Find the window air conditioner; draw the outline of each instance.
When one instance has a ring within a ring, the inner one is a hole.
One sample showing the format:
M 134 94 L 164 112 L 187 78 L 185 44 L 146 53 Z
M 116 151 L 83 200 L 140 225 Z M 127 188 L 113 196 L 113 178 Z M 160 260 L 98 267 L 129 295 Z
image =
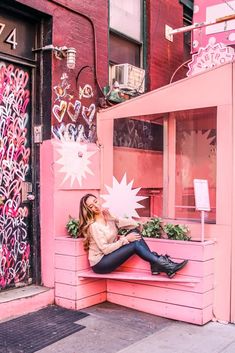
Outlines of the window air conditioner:
M 127 63 L 123 64 L 115 65 L 112 68 L 112 78 L 113 82 L 118 81 L 120 89 L 135 91 L 142 93 L 144 92 L 145 70 Z

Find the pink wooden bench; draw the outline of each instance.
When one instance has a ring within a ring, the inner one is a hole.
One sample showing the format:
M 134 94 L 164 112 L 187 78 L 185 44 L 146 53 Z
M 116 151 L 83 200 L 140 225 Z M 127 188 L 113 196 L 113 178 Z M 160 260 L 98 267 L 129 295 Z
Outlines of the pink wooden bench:
M 149 264 L 134 256 L 129 260 L 119 270 L 112 273 L 103 275 L 95 274 L 90 268 L 86 254 L 83 249 L 81 240 L 62 238 L 56 238 L 55 259 L 55 300 L 58 305 L 68 308 L 81 309 L 106 301 L 125 306 L 156 315 L 186 322 L 202 325 L 209 321 L 213 318 L 214 272 L 214 241 L 198 242 L 180 242 L 160 240 L 147 240 L 152 249 L 164 253 L 174 254 L 176 261 L 187 257 L 189 261 L 186 267 L 171 279 L 164 274 L 152 276 L 149 269 Z

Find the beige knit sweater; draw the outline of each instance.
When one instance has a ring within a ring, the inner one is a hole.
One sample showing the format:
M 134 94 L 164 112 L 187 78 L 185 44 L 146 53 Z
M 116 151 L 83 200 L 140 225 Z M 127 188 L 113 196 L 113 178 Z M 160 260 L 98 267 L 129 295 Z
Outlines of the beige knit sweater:
M 94 222 L 94 223 L 90 225 L 89 229 L 90 237 L 90 241 L 88 255 L 89 262 L 92 267 L 101 260 L 103 256 L 108 254 L 116 250 L 122 246 L 128 244 L 128 240 L 123 236 L 118 236 L 118 228 L 129 227 L 135 227 L 139 224 L 132 219 L 124 219 L 121 218 L 117 219 L 112 219 L 108 220 L 106 225 L 98 222 Z

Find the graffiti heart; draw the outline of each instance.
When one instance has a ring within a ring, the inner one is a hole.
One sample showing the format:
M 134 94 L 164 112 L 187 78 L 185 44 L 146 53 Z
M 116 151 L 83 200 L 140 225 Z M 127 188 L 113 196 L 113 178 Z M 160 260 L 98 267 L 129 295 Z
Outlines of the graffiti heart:
M 81 106 L 81 102 L 77 100 L 76 99 L 75 104 L 73 104 L 70 102 L 68 103 L 68 107 L 67 112 L 70 118 L 73 122 L 76 122 L 78 118 L 80 112 Z
M 83 88 L 79 86 L 78 99 L 74 98 L 74 94 L 69 92 L 71 84 L 69 83 L 67 74 L 63 73 L 61 77 L 61 82 L 53 88 L 56 96 L 52 110 L 52 112 L 57 121 L 61 125 L 55 124 L 52 127 L 52 135 L 57 139 L 64 141 L 91 142 L 95 142 L 96 136 L 95 116 L 96 112 L 96 106 L 92 102 L 88 107 L 82 103 L 81 99 L 89 99 L 94 96 L 92 86 L 86 83 Z M 69 118 L 70 122 L 67 122 Z
M 67 102 L 63 100 L 61 102 L 60 100 L 60 105 L 57 105 L 57 104 L 53 106 L 53 113 L 56 118 L 59 121 L 57 122 L 62 122 L 63 119 L 66 112 L 67 106 Z

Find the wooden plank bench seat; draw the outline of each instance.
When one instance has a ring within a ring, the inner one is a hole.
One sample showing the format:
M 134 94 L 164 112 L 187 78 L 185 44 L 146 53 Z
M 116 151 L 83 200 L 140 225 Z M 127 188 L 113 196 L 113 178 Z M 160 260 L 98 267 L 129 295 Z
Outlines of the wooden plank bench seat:
M 100 279 L 109 279 L 125 281 L 134 281 L 157 282 L 165 282 L 176 283 L 180 284 L 181 283 L 185 285 L 194 286 L 195 284 L 200 282 L 200 279 L 196 277 L 182 276 L 178 274 L 177 274 L 172 278 L 168 278 L 167 275 L 153 275 L 148 271 L 135 272 L 123 271 L 115 271 L 111 273 L 105 274 L 97 274 L 92 271 L 92 269 L 88 269 L 83 271 L 78 272 L 78 277 L 81 279 L 93 278 Z

